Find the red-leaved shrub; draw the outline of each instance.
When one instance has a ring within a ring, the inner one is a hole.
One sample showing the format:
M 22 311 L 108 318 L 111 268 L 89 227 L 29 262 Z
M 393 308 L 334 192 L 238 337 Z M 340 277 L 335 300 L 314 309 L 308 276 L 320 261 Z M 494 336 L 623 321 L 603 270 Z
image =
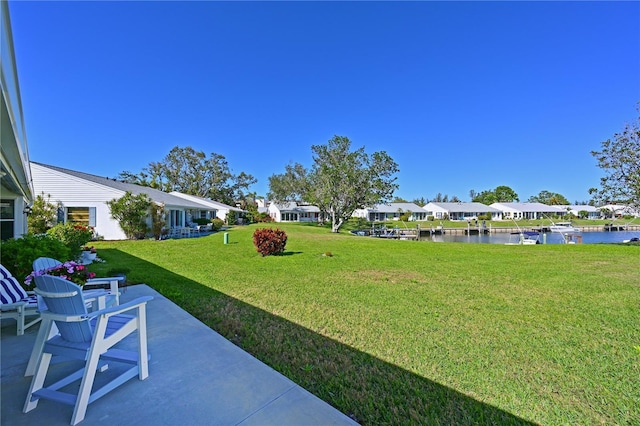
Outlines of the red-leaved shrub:
M 253 238 L 254 246 L 255 244 L 257 251 L 263 256 L 282 254 L 284 251 L 287 240 L 287 236 L 284 230 L 268 228 L 259 228 L 254 231 Z

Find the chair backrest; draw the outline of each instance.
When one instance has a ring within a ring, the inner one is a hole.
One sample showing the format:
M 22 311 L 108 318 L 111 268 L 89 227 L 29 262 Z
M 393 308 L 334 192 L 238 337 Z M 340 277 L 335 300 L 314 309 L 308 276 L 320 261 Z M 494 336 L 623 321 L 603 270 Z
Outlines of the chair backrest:
M 55 259 L 46 257 L 40 257 L 35 260 L 34 261 L 32 265 L 34 271 L 39 271 L 55 267 L 63 263 Z
M 0 305 L 14 303 L 27 298 L 27 294 L 18 281 L 4 266 L 0 264 Z
M 43 317 L 49 312 L 55 314 L 65 316 L 77 316 L 86 315 L 87 311 L 81 287 L 72 282 L 59 277 L 47 275 L 44 275 L 33 278 L 36 285 L 35 292 L 43 298 L 47 306 L 47 310 L 42 312 Z M 64 319 L 56 319 L 55 322 L 63 339 L 70 342 L 87 342 L 92 340 L 93 332 L 88 320 L 80 321 L 64 321 Z

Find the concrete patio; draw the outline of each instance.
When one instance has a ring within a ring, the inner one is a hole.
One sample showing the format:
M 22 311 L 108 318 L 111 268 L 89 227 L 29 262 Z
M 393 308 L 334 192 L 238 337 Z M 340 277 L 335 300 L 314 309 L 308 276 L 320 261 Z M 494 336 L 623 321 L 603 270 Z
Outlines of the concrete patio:
M 148 304 L 148 345 L 151 356 L 149 377 L 142 382 L 134 378 L 89 406 L 85 420 L 80 424 L 129 425 L 355 425 L 351 419 L 228 341 L 145 284 L 127 287 L 120 300 L 126 301 L 148 294 L 155 298 Z M 16 336 L 16 325 L 14 320 L 2 320 L 0 347 L 1 377 L 1 400 L 0 421 L 2 425 L 69 425 L 73 407 L 46 400 L 40 401 L 37 409 L 25 414 L 21 412 L 30 382 L 24 373 L 39 325 L 33 326 L 22 336 Z M 50 371 L 62 373 L 79 364 L 70 366 L 66 363 L 53 366 Z M 131 335 L 123 344 L 135 347 L 135 337 Z

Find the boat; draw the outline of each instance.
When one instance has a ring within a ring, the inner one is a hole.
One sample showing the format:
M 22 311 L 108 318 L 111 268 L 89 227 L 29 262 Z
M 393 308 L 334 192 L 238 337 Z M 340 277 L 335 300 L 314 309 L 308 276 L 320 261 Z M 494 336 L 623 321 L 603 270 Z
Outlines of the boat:
M 521 231 L 517 232 L 511 233 L 510 241 L 504 244 L 508 245 L 529 245 L 542 244 L 539 240 L 539 233 L 534 231 Z M 515 238 L 515 241 L 512 240 Z
M 631 237 L 633 238 L 623 240 L 622 242 L 624 243 L 639 242 L 640 242 L 640 238 L 638 237 Z
M 579 233 L 581 231 L 580 230 L 572 225 L 571 222 L 559 222 L 557 223 L 552 223 L 552 225 L 548 227 L 551 232 L 555 232 L 563 234 L 575 233 Z

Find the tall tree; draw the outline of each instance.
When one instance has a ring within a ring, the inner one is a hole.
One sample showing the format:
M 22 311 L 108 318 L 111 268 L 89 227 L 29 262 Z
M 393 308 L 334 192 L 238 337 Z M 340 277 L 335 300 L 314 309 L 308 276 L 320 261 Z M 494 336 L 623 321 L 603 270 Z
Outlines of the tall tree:
M 256 179 L 252 175 L 242 172 L 236 176 L 232 173 L 224 156 L 212 152 L 208 158 L 203 151 L 197 151 L 190 146 L 183 148 L 175 146 L 161 162 L 152 162 L 137 175 L 127 171 L 120 173 L 119 178 L 124 181 L 154 188 L 167 192 L 178 191 L 183 193 L 212 199 L 229 204 L 244 197 L 250 186 L 256 183 Z
M 640 208 L 640 117 L 633 122 L 625 125 L 622 132 L 614 134 L 613 140 L 609 139 L 601 143 L 602 147 L 601 151 L 592 151 L 591 154 L 598 160 L 598 167 L 604 170 L 606 175 L 600 179 L 600 188 L 591 188 L 589 192 L 597 203 L 604 204 L 614 202 L 627 204 L 637 209 Z M 640 113 L 640 103 L 637 109 Z
M 421 196 L 421 197 L 414 199 L 412 202 L 417 205 L 421 207 L 422 207 L 428 203 L 428 200 Z
M 520 200 L 517 194 L 514 190 L 507 186 L 499 186 L 492 190 L 487 190 L 477 193 L 472 190 L 469 192 L 475 194 L 475 197 L 471 200 L 474 202 L 479 202 L 488 205 L 498 202 L 516 202 Z
M 528 200 L 528 202 L 536 202 L 548 205 L 570 205 L 569 201 L 562 195 L 558 193 L 553 193 L 546 190 L 542 190 L 539 194 L 535 196 L 531 196 Z
M 318 206 L 321 211 L 332 219 L 332 232 L 338 232 L 340 228 L 351 216 L 356 209 L 389 201 L 398 187 L 394 174 L 398 172 L 398 166 L 386 152 L 381 151 L 368 155 L 363 147 L 351 152 L 351 142 L 347 137 L 335 136 L 325 145 L 312 145 L 314 163 L 309 173 L 299 164 L 288 166 L 284 175 L 275 175 L 270 178 L 270 193 L 278 202 L 298 198 Z
M 269 192 L 267 196 L 270 200 L 277 202 L 293 201 L 300 202 L 305 201 L 309 187 L 308 172 L 305 167 L 298 163 L 293 164 L 288 164 L 285 168 L 285 173 L 278 175 L 272 175 L 269 179 Z

